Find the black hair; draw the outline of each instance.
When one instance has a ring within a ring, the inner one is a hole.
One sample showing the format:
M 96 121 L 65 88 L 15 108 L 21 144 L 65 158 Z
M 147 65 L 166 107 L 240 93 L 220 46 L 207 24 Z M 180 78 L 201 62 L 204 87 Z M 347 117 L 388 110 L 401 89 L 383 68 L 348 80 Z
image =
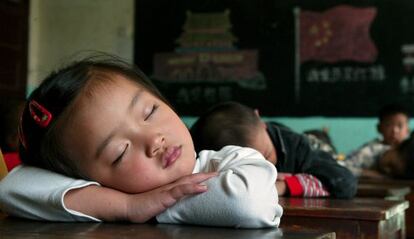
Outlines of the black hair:
M 392 103 L 384 106 L 380 109 L 378 113 L 378 117 L 380 122 L 384 121 L 387 117 L 398 114 L 403 114 L 407 116 L 408 119 L 410 116 L 408 111 L 402 104 L 396 103 Z
M 22 160 L 25 164 L 47 169 L 73 177 L 87 178 L 78 170 L 76 163 L 69 159 L 61 141 L 61 133 L 67 122 L 66 122 L 75 100 L 78 96 L 93 90 L 93 86 L 100 83 L 111 80 L 113 74 L 121 75 L 143 87 L 155 96 L 167 103 L 167 102 L 147 77 L 138 69 L 118 58 L 114 56 L 106 55 L 98 55 L 75 62 L 61 69 L 50 74 L 30 95 L 23 111 L 20 127 L 20 147 L 19 152 Z M 35 118 L 39 117 L 41 121 L 45 115 L 39 107 L 33 107 L 34 103 L 42 108 L 46 109 L 51 115 L 51 121 L 46 126 L 36 122 Z
M 195 150 L 198 152 L 205 149 L 214 150 L 218 150 L 227 145 L 249 146 L 251 134 L 259 125 L 260 119 L 250 107 L 243 105 L 239 103 L 230 101 L 218 104 L 209 109 L 201 116 L 197 120 L 193 125 L 190 130 L 191 135 L 193 139 Z
M 18 151 L 18 142 L 16 141 L 18 138 L 18 133 L 17 129 L 18 129 L 19 120 L 24 104 L 24 99 L 20 98 L 1 97 L 0 100 L 0 148 L 3 153 L 8 152 L 14 152 Z

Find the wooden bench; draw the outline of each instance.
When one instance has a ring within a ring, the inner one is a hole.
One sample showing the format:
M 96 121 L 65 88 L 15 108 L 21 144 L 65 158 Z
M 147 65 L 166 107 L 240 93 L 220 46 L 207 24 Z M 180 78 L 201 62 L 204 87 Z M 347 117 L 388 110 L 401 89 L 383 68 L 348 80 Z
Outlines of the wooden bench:
M 381 238 L 385 239 L 400 238 L 405 238 L 406 234 L 405 221 L 405 211 L 408 207 L 408 201 L 395 201 L 379 199 L 372 199 L 356 198 L 352 200 L 327 199 L 315 198 L 285 198 L 281 197 L 280 203 L 284 209 L 284 212 L 281 221 L 281 228 L 313 228 L 319 230 L 335 231 L 337 238 L 362 238 L 366 239 L 373 238 Z
M 308 231 L 299 229 L 291 228 L 286 230 L 273 228 L 261 229 L 241 229 L 214 227 L 206 227 L 183 225 L 157 224 L 142 224 L 120 223 L 71 223 L 34 221 L 8 217 L 0 214 L 0 238 L 5 239 L 26 238 L 24 239 L 37 238 L 46 238 L 50 239 L 59 238 L 74 238 L 87 239 L 94 238 L 98 239 L 115 238 L 143 238 L 166 239 L 207 239 L 214 238 L 237 239 L 248 239 L 253 238 L 262 239 L 276 239 L 280 238 L 285 239 L 335 239 L 335 233 L 313 230 Z
M 410 226 L 410 225 L 414 225 L 414 180 L 403 180 L 385 179 L 381 180 L 375 179 L 366 179 L 362 178 L 358 181 L 362 184 L 380 185 L 401 186 L 409 187 L 412 191 L 405 196 L 405 200 L 409 201 L 410 206 L 406 211 L 406 217 L 407 233 L 407 237 L 410 238 L 414 238 L 414 226 Z

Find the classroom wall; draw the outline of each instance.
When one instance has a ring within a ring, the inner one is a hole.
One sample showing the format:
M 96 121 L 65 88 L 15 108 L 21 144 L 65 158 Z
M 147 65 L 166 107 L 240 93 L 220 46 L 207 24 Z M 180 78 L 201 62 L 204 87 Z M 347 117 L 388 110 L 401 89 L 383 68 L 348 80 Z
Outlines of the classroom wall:
M 134 0 L 59 0 L 31 0 L 30 4 L 29 25 L 29 43 L 28 76 L 28 93 L 32 91 L 49 72 L 65 63 L 81 52 L 93 50 L 94 51 L 102 51 L 118 55 L 131 62 L 133 61 L 134 11 Z

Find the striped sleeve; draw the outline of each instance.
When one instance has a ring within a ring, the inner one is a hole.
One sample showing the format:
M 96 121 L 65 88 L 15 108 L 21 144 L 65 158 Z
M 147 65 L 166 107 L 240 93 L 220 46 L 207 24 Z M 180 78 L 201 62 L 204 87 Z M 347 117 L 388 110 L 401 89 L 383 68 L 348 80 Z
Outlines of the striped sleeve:
M 287 185 L 291 196 L 314 197 L 326 197 L 330 195 L 326 188 L 322 184 L 319 179 L 318 179 L 312 175 L 308 174 L 296 174 L 292 176 L 285 179 Z

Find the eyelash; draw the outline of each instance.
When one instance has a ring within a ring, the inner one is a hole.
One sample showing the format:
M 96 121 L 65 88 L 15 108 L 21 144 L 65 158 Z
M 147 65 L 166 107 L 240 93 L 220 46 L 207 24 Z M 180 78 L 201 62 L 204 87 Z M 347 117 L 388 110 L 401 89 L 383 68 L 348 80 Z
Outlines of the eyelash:
M 126 152 L 129 146 L 129 144 L 127 144 L 125 148 L 121 154 L 114 160 L 112 164 L 115 165 L 119 163 L 122 159 Z
M 152 108 L 150 113 L 145 117 L 144 121 L 148 120 L 152 115 L 158 108 L 159 106 L 154 104 Z

